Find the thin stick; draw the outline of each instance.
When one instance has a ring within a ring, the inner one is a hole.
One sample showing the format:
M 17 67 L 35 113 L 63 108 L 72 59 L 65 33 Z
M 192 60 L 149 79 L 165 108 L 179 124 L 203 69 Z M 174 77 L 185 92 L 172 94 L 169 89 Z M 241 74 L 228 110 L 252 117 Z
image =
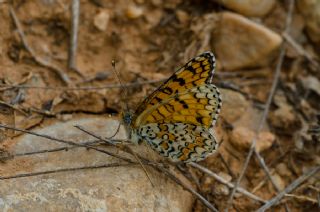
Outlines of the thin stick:
M 96 150 L 96 151 L 101 152 L 110 156 L 116 157 L 129 163 L 130 163 L 134 162 L 132 160 L 128 158 L 122 157 L 118 155 L 105 150 L 88 145 L 79 143 L 71 142 L 73 141 L 68 141 L 60 139 L 47 135 L 37 133 L 21 129 L 13 127 L 0 124 L 0 128 L 10 129 L 13 130 L 17 131 L 22 132 L 36 136 L 45 138 L 47 139 L 56 141 L 60 143 L 68 144 L 70 145 L 83 147 Z
M 266 174 L 267 178 L 269 179 L 273 186 L 276 190 L 278 192 L 280 192 L 281 191 L 278 185 L 272 177 L 268 167 L 267 166 L 263 158 L 255 148 L 254 151 L 254 152 L 258 160 L 260 165 L 263 169 Z M 290 211 L 289 207 L 286 202 L 284 203 L 286 211 L 288 212 Z
M 19 157 L 32 155 L 39 154 L 54 152 L 62 151 L 66 151 L 72 149 L 79 148 L 79 146 L 64 146 L 64 147 L 48 149 L 37 151 L 28 152 L 22 153 L 17 153 L 10 156 L 15 157 Z M 82 143 L 86 145 L 101 144 L 101 143 L 100 139 L 99 141 L 94 141 Z M 1 156 L 0 158 L 1 160 Z
M 191 186 L 186 185 L 180 180 L 171 173 L 166 169 L 158 166 L 157 168 L 159 171 L 164 173 L 172 180 L 194 195 L 198 199 L 209 209 L 216 212 L 219 212 L 215 207 L 200 194 L 194 190 Z
M 320 166 L 316 166 L 308 171 L 308 172 L 298 178 L 281 192 L 271 199 L 261 207 L 259 208 L 258 212 L 264 212 L 275 204 L 279 202 L 285 195 L 291 192 L 295 189 L 301 184 L 309 178 L 313 176 L 315 174 L 320 171 Z
M 0 176 L 0 180 L 12 179 L 17 178 L 27 177 L 34 176 L 50 174 L 54 173 L 65 172 L 80 170 L 90 169 L 107 168 L 123 166 L 134 165 L 136 164 L 130 163 L 125 164 L 117 163 L 111 163 L 113 164 L 108 164 L 92 166 L 87 166 L 71 168 L 67 168 L 52 170 L 36 172 L 19 174 L 10 176 Z
M 250 148 L 249 152 L 247 156 L 240 174 L 232 191 L 230 197 L 228 201 L 228 206 L 232 205 L 233 200 L 235 192 L 241 181 L 245 173 L 250 161 L 253 152 L 254 152 L 256 144 L 257 136 L 263 127 L 264 124 L 267 117 L 274 94 L 278 83 L 285 54 L 286 50 L 286 47 L 282 44 L 278 60 L 278 63 L 277 63 L 272 85 L 267 101 L 265 105 L 266 105 L 257 129 Z M 292 20 L 292 16 L 294 5 L 294 0 L 290 0 L 290 3 L 288 12 L 286 20 L 286 25 L 285 30 L 287 33 L 290 29 L 291 22 Z M 228 207 L 226 210 L 228 211 Z
M 20 109 L 15 105 L 10 104 L 5 102 L 1 100 L 0 101 L 0 106 L 1 104 L 6 106 L 21 113 L 26 116 L 29 115 L 27 113 Z
M 312 55 L 307 52 L 300 44 L 296 42 L 288 32 L 283 32 L 282 35 L 285 40 L 301 55 L 304 57 L 311 63 L 316 67 L 319 67 L 319 65 L 315 60 Z
M 215 179 L 219 182 L 229 187 L 230 188 L 234 188 L 235 186 L 235 185 L 227 181 L 223 178 L 216 174 L 210 170 L 196 163 L 191 162 L 193 163 L 187 163 L 191 166 L 198 169 L 203 172 L 207 174 Z M 237 191 L 250 198 L 254 200 L 262 203 L 266 203 L 266 201 L 255 195 L 244 189 L 240 187 L 237 187 Z
M 32 89 L 36 89 L 55 90 L 97 90 L 106 89 L 117 88 L 121 88 L 121 85 L 119 84 L 109 84 L 111 85 L 101 86 L 97 86 L 79 87 L 75 87 L 55 86 L 39 86 L 19 85 L 0 85 L 0 88 L 15 88 Z M 159 80 L 152 80 L 140 82 L 128 83 L 122 85 L 125 87 L 130 87 L 139 86 L 141 85 L 158 83 L 165 81 L 167 79 L 161 79 Z
M 26 50 L 30 53 L 32 57 L 38 64 L 47 68 L 52 71 L 59 76 L 59 77 L 64 83 L 68 85 L 70 84 L 70 80 L 68 76 L 64 73 L 64 71 L 57 66 L 53 64 L 50 63 L 44 59 L 37 56 L 34 51 L 28 43 L 21 24 L 13 8 L 11 6 L 10 8 L 10 14 L 17 28 L 18 32 L 19 35 Z
M 78 38 L 79 18 L 80 8 L 80 4 L 79 0 L 72 0 L 71 13 L 72 18 L 71 19 L 71 30 L 70 43 L 68 55 L 68 67 L 72 70 L 74 71 L 82 77 L 84 77 L 80 71 L 78 70 L 76 62 Z
M 307 201 L 312 203 L 313 204 L 317 204 L 318 202 L 317 200 L 306 196 L 300 195 L 289 194 L 285 194 L 285 197 L 291 197 L 301 201 Z

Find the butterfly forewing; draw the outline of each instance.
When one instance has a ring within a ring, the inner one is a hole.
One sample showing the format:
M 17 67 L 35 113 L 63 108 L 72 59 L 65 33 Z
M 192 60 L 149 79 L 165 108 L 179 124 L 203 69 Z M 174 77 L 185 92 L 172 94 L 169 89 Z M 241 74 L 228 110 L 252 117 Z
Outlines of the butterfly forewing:
M 202 86 L 203 85 L 211 83 L 214 72 L 215 64 L 215 60 L 214 55 L 210 52 L 206 52 L 202 54 L 190 60 L 190 61 L 177 71 L 164 83 L 155 91 L 147 98 L 141 103 L 135 113 L 133 121 L 133 126 L 136 127 L 142 124 L 141 121 L 144 122 L 145 115 L 144 112 L 156 108 L 160 104 L 165 101 L 169 99 L 174 99 L 180 94 L 188 92 L 193 88 Z M 142 115 L 143 117 L 139 116 Z

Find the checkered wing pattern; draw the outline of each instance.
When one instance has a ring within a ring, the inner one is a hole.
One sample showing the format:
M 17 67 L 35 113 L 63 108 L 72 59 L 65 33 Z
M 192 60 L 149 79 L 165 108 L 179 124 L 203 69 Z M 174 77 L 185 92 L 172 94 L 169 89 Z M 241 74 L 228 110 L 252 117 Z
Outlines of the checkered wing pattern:
M 135 141 L 140 140 L 145 141 L 156 151 L 160 154 L 171 159 L 173 161 L 181 161 L 185 162 L 198 161 L 203 159 L 217 148 L 217 142 L 210 128 L 214 125 L 220 111 L 221 105 L 221 98 L 219 90 L 215 85 L 211 84 L 214 72 L 215 64 L 215 60 L 214 55 L 210 52 L 206 52 L 192 59 L 184 66 L 177 71 L 164 83 L 154 92 L 140 104 L 133 117 L 131 125 L 131 136 Z

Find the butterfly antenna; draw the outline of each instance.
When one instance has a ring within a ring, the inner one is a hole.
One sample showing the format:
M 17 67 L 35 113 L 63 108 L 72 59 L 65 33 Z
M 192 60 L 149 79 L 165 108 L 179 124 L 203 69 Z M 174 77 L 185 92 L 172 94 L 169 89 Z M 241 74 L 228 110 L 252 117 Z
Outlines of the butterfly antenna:
M 112 65 L 113 69 L 112 69 L 120 85 L 121 90 L 122 94 L 123 92 L 124 98 L 122 98 L 126 100 L 128 96 L 128 91 L 126 87 L 125 87 L 121 81 L 119 72 L 116 69 L 116 61 L 114 60 L 112 60 Z M 121 101 L 124 106 L 125 111 L 128 111 L 129 109 L 127 102 L 128 101 Z

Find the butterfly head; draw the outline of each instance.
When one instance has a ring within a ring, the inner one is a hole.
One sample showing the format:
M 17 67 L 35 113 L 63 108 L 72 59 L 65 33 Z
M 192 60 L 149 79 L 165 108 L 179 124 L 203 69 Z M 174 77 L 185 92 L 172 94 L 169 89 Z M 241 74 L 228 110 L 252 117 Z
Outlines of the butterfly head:
M 123 123 L 127 126 L 131 125 L 133 117 L 133 113 L 129 111 L 125 111 L 127 112 L 123 112 L 122 115 L 122 119 Z

